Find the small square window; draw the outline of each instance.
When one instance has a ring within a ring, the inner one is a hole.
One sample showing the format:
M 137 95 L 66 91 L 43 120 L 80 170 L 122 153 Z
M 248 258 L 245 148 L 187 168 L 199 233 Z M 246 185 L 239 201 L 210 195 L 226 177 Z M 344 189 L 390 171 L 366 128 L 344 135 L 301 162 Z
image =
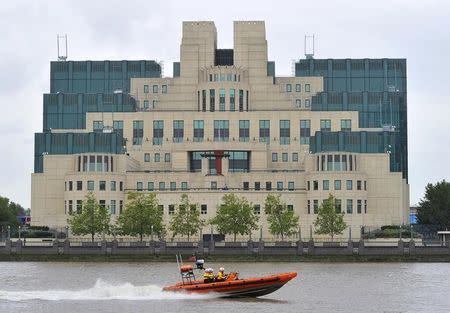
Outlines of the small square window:
M 362 188 L 362 181 L 361 180 L 357 180 L 357 190 L 361 190 Z
M 167 85 L 162 85 L 162 93 L 167 93 Z
M 288 153 L 282 153 L 282 161 L 284 162 L 288 162 Z
M 99 190 L 101 191 L 105 191 L 106 189 L 106 181 L 99 181 Z
M 282 191 L 283 189 L 283 182 L 282 181 L 278 181 L 277 184 L 277 189 L 278 191 Z
M 329 180 L 323 180 L 323 190 L 329 190 Z
M 272 155 L 272 162 L 278 162 L 278 153 L 273 152 Z
M 347 180 L 346 183 L 346 190 L 352 190 L 352 180 Z
M 176 189 L 176 182 L 170 182 L 170 189 L 171 191 L 175 191 Z
M 157 85 L 153 85 L 153 93 L 158 93 L 159 86 Z
M 257 191 L 261 190 L 260 189 L 260 182 L 255 182 L 254 185 L 254 189 Z
M 93 191 L 94 189 L 94 181 L 88 181 L 87 184 L 87 190 L 89 191 Z
M 116 191 L 116 181 L 111 181 L 110 183 L 110 187 L 111 191 Z
M 292 85 L 290 84 L 286 84 L 286 92 L 291 92 L 292 90 Z
M 81 191 L 82 189 L 82 181 L 77 181 L 76 186 L 78 191 Z
M 150 153 L 145 153 L 144 156 L 144 162 L 150 162 Z
M 310 84 L 305 84 L 304 86 L 305 92 L 310 92 Z
M 341 190 L 341 180 L 335 180 L 334 183 L 334 189 L 337 190 Z
M 294 191 L 295 187 L 293 186 L 295 186 L 293 181 L 289 181 L 291 182 L 288 182 L 288 190 L 290 191 Z
M 142 191 L 143 189 L 143 183 L 141 182 L 137 182 L 137 191 Z
M 149 93 L 149 86 L 148 85 L 144 85 L 144 93 Z
M 159 182 L 159 189 L 160 191 L 164 191 L 165 189 L 165 182 Z
M 175 213 L 175 206 L 173 205 L 169 205 L 168 208 L 168 214 L 170 215 L 174 215 Z
M 216 190 L 217 188 L 217 182 L 215 181 L 211 181 L 210 185 L 212 190 Z
M 201 207 L 201 212 L 199 212 L 203 215 L 206 215 L 207 213 L 207 206 L 206 204 L 202 204 Z
M 272 191 L 272 183 L 270 182 L 266 182 L 266 190 L 270 191 L 271 189 Z
M 301 84 L 296 84 L 296 92 L 301 92 Z
M 254 205 L 254 214 L 259 215 L 260 215 L 261 211 L 260 206 L 261 205 L 258 204 Z
M 181 189 L 184 190 L 188 190 L 188 186 L 187 182 L 181 182 Z
M 294 208 L 293 205 L 287 205 L 287 210 L 291 212 L 293 212 Z
M 170 153 L 165 153 L 165 154 L 164 158 L 165 162 L 170 162 L 171 160 Z
M 154 156 L 154 162 L 160 162 L 160 153 L 155 153 Z
M 317 180 L 316 180 L 314 181 L 313 182 L 313 190 L 318 190 L 318 188 L 319 184 Z
M 148 182 L 148 186 L 147 190 L 150 191 L 154 191 L 154 183 L 152 182 Z
M 243 190 L 249 190 L 249 182 L 243 182 Z

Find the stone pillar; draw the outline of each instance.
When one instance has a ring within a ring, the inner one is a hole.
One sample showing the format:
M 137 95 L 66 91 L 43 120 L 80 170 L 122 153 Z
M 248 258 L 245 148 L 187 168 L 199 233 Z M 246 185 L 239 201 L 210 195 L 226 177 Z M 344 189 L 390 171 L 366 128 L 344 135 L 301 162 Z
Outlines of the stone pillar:
M 101 254 L 107 254 L 107 242 L 104 240 L 102 240 L 101 243 Z
M 214 254 L 215 250 L 215 243 L 213 239 L 212 238 L 209 242 L 209 254 L 212 255 Z
M 153 255 L 155 254 L 155 242 L 154 240 L 150 240 L 149 243 L 149 253 Z
M 415 255 L 415 244 L 414 240 L 411 239 L 409 242 L 409 251 L 410 255 Z
M 226 176 L 228 174 L 229 166 L 229 158 L 227 157 L 223 157 L 222 160 L 222 175 Z
M 20 239 L 16 241 L 16 254 L 21 254 L 22 252 L 22 247 L 23 243 L 21 239 Z
M 70 243 L 69 239 L 66 239 L 64 242 L 64 254 L 70 254 Z
M 111 254 L 117 254 L 118 246 L 118 242 L 115 238 L 111 243 Z
M 55 239 L 53 242 L 53 251 L 54 249 L 53 253 L 55 254 L 59 254 L 59 243 L 58 239 Z
M 201 255 L 201 257 L 204 253 L 204 242 L 203 240 L 199 240 L 198 243 L 197 250 L 197 254 Z
M 207 175 L 209 174 L 209 162 L 208 158 L 204 157 L 202 157 L 201 162 L 201 171 L 202 175 L 206 176 Z
M 160 241 L 160 245 L 159 254 L 165 254 L 166 252 L 166 242 L 164 241 Z
M 404 253 L 404 243 L 402 239 L 401 238 L 398 242 L 398 253 L 401 255 L 405 254 Z
M 296 250 L 297 255 L 302 255 L 303 253 L 303 243 L 301 239 L 297 241 L 297 252 Z
M 314 242 L 312 238 L 308 241 L 308 255 L 314 255 Z
M 364 255 L 364 240 L 361 238 L 359 242 L 358 249 L 358 254 L 360 255 Z
M 265 244 L 263 240 L 260 240 L 258 244 L 258 252 L 259 254 L 263 254 L 264 252 L 264 250 Z
M 353 242 L 351 239 L 348 241 L 347 250 L 350 255 L 353 254 L 353 245 L 354 247 Z
M 11 246 L 12 244 L 10 239 L 8 238 L 5 242 L 5 248 L 6 250 L 9 255 L 11 254 Z
M 249 240 L 247 243 L 247 250 L 248 254 L 253 254 L 253 252 L 254 244 L 252 240 Z

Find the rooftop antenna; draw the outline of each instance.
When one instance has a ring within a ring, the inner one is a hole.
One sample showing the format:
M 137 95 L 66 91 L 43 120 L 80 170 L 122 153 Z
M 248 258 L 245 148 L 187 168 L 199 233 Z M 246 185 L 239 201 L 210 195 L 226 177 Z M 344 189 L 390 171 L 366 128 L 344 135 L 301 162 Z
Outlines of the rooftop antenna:
M 305 35 L 304 40 L 304 52 L 306 59 L 311 59 L 314 57 L 315 49 L 315 36 L 314 34 L 312 35 Z
M 67 34 L 63 35 L 61 35 L 57 34 L 57 47 L 58 57 L 58 61 L 66 61 L 68 56 L 68 55 Z M 60 50 L 60 41 L 62 46 L 66 45 L 65 46 L 65 51 L 64 53 L 64 48 L 63 46 Z

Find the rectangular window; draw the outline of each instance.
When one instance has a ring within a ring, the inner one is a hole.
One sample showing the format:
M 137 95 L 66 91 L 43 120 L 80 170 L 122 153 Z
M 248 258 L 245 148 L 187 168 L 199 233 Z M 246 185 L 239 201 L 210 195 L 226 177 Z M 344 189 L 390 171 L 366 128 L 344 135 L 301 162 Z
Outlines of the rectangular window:
M 119 186 L 119 190 L 122 191 L 123 191 L 123 183 L 124 182 L 120 181 Z
M 199 212 L 203 215 L 206 215 L 207 213 L 207 206 L 206 204 L 202 204 L 201 207 L 201 212 Z
M 82 181 L 77 181 L 76 184 L 76 189 L 77 191 L 81 191 L 82 189 Z
M 352 180 L 346 180 L 346 190 L 352 190 L 353 186 L 352 184 Z
M 95 171 L 95 164 L 96 164 L 95 160 L 95 156 L 90 155 L 89 158 L 89 171 L 93 171 L 91 172 Z
M 206 90 L 202 90 L 202 111 L 205 112 L 206 112 Z
M 153 85 L 153 93 L 158 93 L 158 89 L 159 89 L 158 85 Z
M 170 182 L 170 190 L 172 191 L 176 191 L 176 182 Z
M 162 93 L 165 93 L 163 94 L 167 93 L 167 85 L 162 85 Z
M 362 213 L 362 200 L 357 200 L 357 213 L 360 214 Z
M 313 183 L 313 190 L 318 190 L 319 182 L 316 180 L 314 180 Z
M 148 85 L 144 85 L 144 93 L 149 93 L 149 86 Z
M 102 156 L 100 155 L 97 156 L 96 170 L 97 172 L 101 172 L 103 171 L 103 167 Z
M 311 128 L 310 130 L 311 124 L 310 120 L 300 120 L 300 144 L 309 144 L 310 142 L 310 136 Z
M 93 131 L 96 132 L 102 132 L 103 130 L 103 121 L 93 121 Z
M 110 200 L 110 213 L 112 214 L 116 214 L 116 200 Z
M 144 162 L 150 162 L 150 153 L 144 153 Z
M 154 156 L 154 161 L 156 162 L 160 162 L 160 153 L 155 153 Z
M 254 182 L 254 190 L 259 191 L 261 186 L 260 187 L 260 182 Z
M 357 180 L 357 190 L 361 190 L 362 188 L 362 181 L 361 180 Z
M 153 145 L 162 145 L 163 138 L 164 134 L 164 121 L 162 120 L 154 120 L 153 123 Z
M 69 181 L 69 191 L 72 191 L 73 189 L 73 182 L 71 181 Z
M 240 89 L 239 92 L 239 111 L 242 112 L 244 111 L 243 104 L 244 91 Z
M 292 162 L 298 162 L 298 154 L 299 153 L 296 152 L 292 153 Z
M 310 99 L 305 99 L 304 104 L 305 108 L 310 108 Z
M 215 190 L 217 190 L 217 182 L 215 181 L 211 181 L 210 185 L 210 189 Z
M 314 214 L 318 214 L 318 210 L 319 206 L 318 204 L 318 200 L 316 199 L 317 200 L 313 200 L 313 212 Z
M 148 182 L 147 186 L 147 190 L 150 191 L 154 191 L 154 182 Z
M 296 92 L 301 92 L 301 84 L 296 84 Z
M 249 140 L 249 120 L 239 120 L 239 141 L 244 142 L 248 142 Z
M 159 189 L 160 191 L 164 191 L 165 189 L 165 182 L 159 182 Z
M 310 92 L 310 84 L 305 84 L 304 86 L 305 92 Z
M 286 92 L 291 92 L 292 90 L 292 85 L 290 84 L 286 84 Z
M 149 108 L 149 100 L 144 100 L 144 108 L 147 109 Z
M 94 181 L 87 181 L 87 190 L 90 191 L 94 191 Z
M 293 212 L 294 208 L 293 205 L 288 204 L 287 206 L 287 210 L 290 212 Z
M 204 138 L 204 121 L 202 120 L 194 120 L 194 126 L 193 141 L 196 142 L 202 142 Z
M 73 213 L 73 200 L 69 200 L 68 203 L 68 213 L 71 214 Z
M 341 199 L 335 199 L 335 210 L 337 213 L 341 213 L 342 209 L 342 203 Z
M 367 188 L 367 181 L 364 181 L 364 189 L 366 192 Z
M 272 154 L 272 162 L 278 162 L 278 153 L 274 152 Z
M 333 155 L 327 155 L 327 171 L 333 171 Z
M 321 119 L 320 122 L 320 130 L 323 132 L 330 132 L 331 130 L 331 120 L 329 119 Z
M 225 111 L 225 97 L 226 97 L 225 93 L 225 89 L 223 88 L 222 87 L 219 91 L 219 111 Z
M 285 145 L 290 144 L 290 120 L 280 120 L 280 143 L 281 145 Z
M 364 200 L 364 213 L 367 213 L 367 200 Z
M 184 132 L 184 120 L 174 120 L 173 123 L 173 142 L 183 142 Z
M 123 208 L 123 200 L 119 200 L 119 214 L 122 214 Z
M 282 181 L 278 181 L 277 184 L 277 189 L 278 191 L 282 191 L 283 189 L 283 182 Z
M 188 186 L 187 182 L 181 182 L 181 190 L 188 190 Z
M 341 190 L 341 180 L 335 180 L 334 183 L 334 189 L 337 190 Z
M 349 119 L 342 119 L 341 122 L 341 131 L 351 131 L 351 120 Z
M 282 162 L 288 162 L 288 153 L 282 153 Z
M 268 191 L 272 190 L 272 183 L 270 182 L 266 182 L 266 190 Z
M 269 143 L 270 139 L 270 121 L 268 120 L 259 120 L 259 141 Z
M 293 181 L 289 181 L 291 182 L 288 182 L 288 190 L 290 191 L 294 191 L 295 187 L 294 187 L 295 185 Z
M 353 200 L 351 199 L 347 199 L 346 202 L 347 206 L 346 204 L 346 210 L 347 214 L 352 214 L 353 212 Z
M 110 184 L 110 190 L 112 191 L 116 191 L 116 181 L 111 181 Z
M 307 189 L 309 192 L 310 188 L 310 181 L 307 181 Z
M 214 120 L 214 141 L 229 141 L 229 121 L 227 120 Z
M 164 214 L 164 205 L 158 205 L 158 208 L 161 213 Z
M 143 130 L 144 122 L 141 120 L 136 120 L 134 121 L 133 122 L 133 145 L 142 145 L 143 133 L 144 135 Z
M 255 204 L 254 207 L 254 214 L 256 215 L 260 215 L 261 211 L 260 206 L 259 204 Z
M 164 160 L 166 163 L 171 161 L 171 157 L 170 153 L 165 153 L 164 158 Z
M 230 89 L 230 111 L 235 111 L 235 89 Z
M 76 212 L 77 214 L 81 214 L 82 212 L 82 200 L 76 200 Z
M 210 96 L 210 111 L 213 112 L 215 111 L 215 89 L 211 89 L 209 90 Z
M 301 108 L 301 99 L 296 99 L 295 102 L 295 107 L 297 108 Z
M 323 180 L 323 190 L 329 190 L 329 180 Z
M 311 201 L 309 200 L 307 200 L 307 213 L 310 214 L 311 212 Z
M 347 155 L 342 155 L 342 169 L 343 171 L 347 171 Z
M 243 190 L 249 190 L 249 182 L 243 182 Z
M 99 190 L 102 191 L 106 191 L 106 181 L 101 180 L 100 182 L 99 180 Z
M 173 205 L 169 205 L 168 208 L 168 214 L 170 215 L 174 215 L 175 213 L 175 206 Z
M 158 101 L 156 100 L 152 100 L 152 107 L 154 110 L 157 106 Z
M 143 182 L 137 182 L 137 191 L 143 191 Z

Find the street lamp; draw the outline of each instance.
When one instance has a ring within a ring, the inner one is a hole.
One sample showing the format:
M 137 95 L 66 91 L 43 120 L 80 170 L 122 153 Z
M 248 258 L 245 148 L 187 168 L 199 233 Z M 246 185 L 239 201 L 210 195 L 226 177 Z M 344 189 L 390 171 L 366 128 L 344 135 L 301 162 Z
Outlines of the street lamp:
M 67 225 L 65 226 L 66 234 L 66 238 L 68 241 L 69 235 L 69 226 Z
M 153 225 L 151 225 L 151 240 L 153 243 Z
M 10 225 L 7 226 L 8 236 L 8 240 L 10 240 Z

